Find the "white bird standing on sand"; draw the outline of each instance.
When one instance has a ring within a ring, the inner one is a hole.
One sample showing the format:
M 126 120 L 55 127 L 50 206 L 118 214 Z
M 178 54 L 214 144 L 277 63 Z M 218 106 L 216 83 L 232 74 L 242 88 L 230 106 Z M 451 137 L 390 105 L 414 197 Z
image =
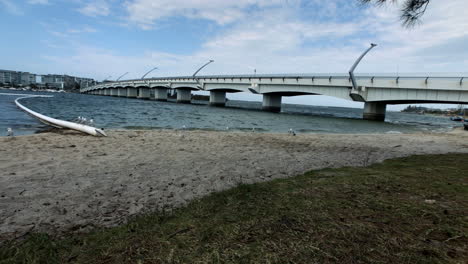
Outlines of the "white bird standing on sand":
M 252 128 L 252 132 L 255 132 L 255 128 Z
M 229 127 L 227 125 L 226 130 L 229 130 Z
M 296 136 L 296 133 L 291 127 L 288 132 L 288 134 L 293 135 L 291 136 Z
M 88 125 L 93 126 L 94 124 L 94 120 L 91 118 L 88 123 Z
M 182 128 L 184 131 L 186 129 L 186 125 L 183 125 Z
M 14 132 L 13 132 L 12 128 L 7 128 L 7 136 L 14 136 Z

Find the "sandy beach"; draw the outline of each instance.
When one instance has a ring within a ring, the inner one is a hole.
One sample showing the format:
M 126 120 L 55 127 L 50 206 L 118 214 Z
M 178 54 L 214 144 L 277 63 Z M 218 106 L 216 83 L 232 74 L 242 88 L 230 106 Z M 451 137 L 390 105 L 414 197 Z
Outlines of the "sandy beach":
M 296 136 L 280 134 L 159 130 L 145 131 L 108 131 L 109 138 L 98 138 L 73 132 L 47 133 L 12 138 L 0 137 L 0 241 L 21 237 L 28 233 L 37 231 L 58 234 L 69 231 L 80 232 L 95 227 L 116 225 L 125 222 L 131 215 L 182 205 L 195 198 L 244 183 L 258 182 L 298 175 L 312 169 L 349 166 L 364 166 L 391 158 L 421 154 L 468 153 L 468 133 L 461 130 L 443 134 L 364 134 L 360 135 L 344 134 L 300 134 Z

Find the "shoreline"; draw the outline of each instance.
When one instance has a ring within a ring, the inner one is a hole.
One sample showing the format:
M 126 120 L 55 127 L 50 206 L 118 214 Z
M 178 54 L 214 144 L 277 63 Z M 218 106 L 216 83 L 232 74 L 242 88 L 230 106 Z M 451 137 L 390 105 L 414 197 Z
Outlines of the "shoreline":
M 175 132 L 182 131 L 191 131 L 208 132 L 231 133 L 245 133 L 281 135 L 288 135 L 288 132 L 273 132 L 269 131 L 263 132 L 260 130 L 255 130 L 254 132 L 246 130 L 234 130 L 236 129 L 226 130 L 205 129 L 191 128 L 184 129 L 176 128 L 171 129 L 165 128 L 132 129 L 116 128 L 111 128 L 104 131 L 115 132 L 150 131 L 171 131 Z M 410 133 L 397 131 L 394 134 L 394 131 L 390 131 L 383 133 L 320 133 L 304 132 L 296 133 L 304 135 L 371 135 L 384 135 L 399 134 L 403 135 L 432 134 L 438 135 L 443 134 L 447 134 L 458 133 L 458 131 L 464 132 L 463 126 L 455 127 L 447 128 L 447 131 L 443 131 L 437 132 L 436 130 L 430 131 L 415 131 Z M 48 126 L 43 129 L 39 129 L 29 134 L 14 135 L 18 137 L 32 136 L 46 133 L 67 134 L 71 130 L 57 128 Z M 9 137 L 5 134 L 0 134 L 0 139 Z
M 293 136 L 286 134 L 188 130 L 109 130 L 109 138 L 98 138 L 71 131 L 64 131 L 60 133 L 45 133 L 12 137 L 0 137 L 0 169 L 2 173 L 0 177 L 0 241 L 20 237 L 32 230 L 57 235 L 70 231 L 83 232 L 95 227 L 114 226 L 125 222 L 129 217 L 151 211 L 178 207 L 213 192 L 228 189 L 242 183 L 253 183 L 294 176 L 316 169 L 355 166 L 367 166 L 387 159 L 422 154 L 468 153 L 468 133 L 457 129 L 447 133 L 383 134 L 300 134 Z

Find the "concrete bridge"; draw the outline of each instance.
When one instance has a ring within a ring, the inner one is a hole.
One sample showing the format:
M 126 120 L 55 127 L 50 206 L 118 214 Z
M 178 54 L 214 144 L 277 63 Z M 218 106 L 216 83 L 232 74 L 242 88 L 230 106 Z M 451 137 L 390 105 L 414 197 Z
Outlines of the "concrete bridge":
M 116 82 L 108 82 L 81 89 L 81 93 L 132 98 L 149 99 L 167 101 L 169 89 L 177 90 L 177 103 L 191 103 L 191 91 L 210 91 L 210 106 L 224 106 L 226 101 L 226 93 L 232 93 L 243 92 L 259 94 L 263 95 L 263 109 L 267 111 L 280 112 L 282 97 L 287 96 L 312 95 L 326 95 L 352 101 L 364 102 L 364 119 L 381 121 L 385 120 L 386 104 L 428 103 L 459 104 L 468 104 L 468 78 L 456 77 L 384 77 L 356 76 L 357 87 L 353 88 L 351 79 L 345 76 L 277 75 L 221 75 L 217 76 L 188 76 L 127 80 Z

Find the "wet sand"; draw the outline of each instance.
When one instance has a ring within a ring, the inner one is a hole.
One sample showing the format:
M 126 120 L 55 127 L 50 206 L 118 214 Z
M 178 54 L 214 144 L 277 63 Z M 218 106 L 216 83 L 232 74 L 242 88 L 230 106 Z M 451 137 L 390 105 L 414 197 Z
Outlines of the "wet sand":
M 125 222 L 131 215 L 182 205 L 195 198 L 217 191 L 233 187 L 241 183 L 252 183 L 298 175 L 309 170 L 329 167 L 364 166 L 391 158 L 421 154 L 468 153 L 468 133 L 461 130 L 443 134 L 301 134 L 297 135 L 223 132 L 160 130 L 147 131 L 108 131 L 109 138 L 98 138 L 73 132 L 39 134 L 12 138 L 0 137 L 0 241 L 20 237 L 30 232 L 47 232 L 54 235 L 72 231 L 77 232 L 86 231 L 93 227 L 112 226 Z

